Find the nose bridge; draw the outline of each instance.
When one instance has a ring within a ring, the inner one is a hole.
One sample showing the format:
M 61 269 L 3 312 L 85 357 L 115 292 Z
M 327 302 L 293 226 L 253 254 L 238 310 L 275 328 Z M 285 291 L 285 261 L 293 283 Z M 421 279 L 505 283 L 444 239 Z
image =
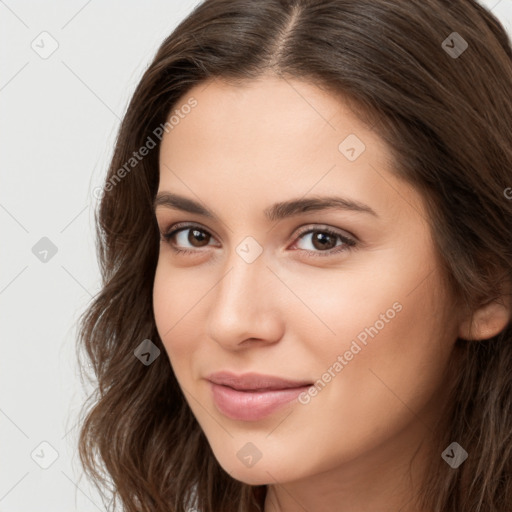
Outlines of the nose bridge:
M 223 289 L 221 294 L 231 296 L 245 296 L 244 289 L 252 289 L 253 293 L 257 293 L 258 284 L 262 282 L 268 282 L 267 275 L 270 272 L 266 266 L 266 255 L 262 243 L 258 242 L 253 236 L 246 235 L 235 245 L 231 247 L 225 263 L 228 272 L 224 279 L 227 283 L 218 283 Z
M 246 259 L 242 250 L 245 246 L 241 244 L 233 249 L 226 262 L 226 266 L 227 270 L 223 278 L 218 285 L 219 289 L 217 299 L 218 303 L 225 302 L 230 303 L 230 307 L 245 307 L 251 305 L 258 309 L 260 298 L 260 286 L 264 283 L 268 283 L 268 275 L 269 271 L 266 265 L 262 254 L 253 260 Z
M 217 285 L 209 313 L 209 322 L 210 336 L 220 343 L 236 345 L 249 338 L 264 339 L 272 339 L 277 335 L 278 325 L 275 300 L 271 302 L 271 298 L 276 299 L 271 290 L 271 273 L 266 264 L 266 260 L 261 253 L 254 259 L 246 257 L 248 251 L 239 251 L 247 248 L 243 243 L 233 249 L 226 260 L 225 269 L 223 276 Z

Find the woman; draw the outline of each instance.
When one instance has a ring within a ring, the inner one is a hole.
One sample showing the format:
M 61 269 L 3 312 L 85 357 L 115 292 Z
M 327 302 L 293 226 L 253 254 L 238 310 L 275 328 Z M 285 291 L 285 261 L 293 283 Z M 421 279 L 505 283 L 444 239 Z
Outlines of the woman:
M 99 384 L 83 423 L 79 446 L 82 463 L 101 488 L 111 478 L 113 495 L 129 511 L 337 511 L 506 512 L 512 508 L 512 334 L 510 324 L 512 205 L 507 192 L 512 185 L 512 48 L 504 30 L 492 14 L 472 0 L 258 0 L 208 0 L 197 7 L 162 44 L 136 90 L 123 121 L 98 211 L 98 236 L 104 287 L 82 319 L 81 341 Z

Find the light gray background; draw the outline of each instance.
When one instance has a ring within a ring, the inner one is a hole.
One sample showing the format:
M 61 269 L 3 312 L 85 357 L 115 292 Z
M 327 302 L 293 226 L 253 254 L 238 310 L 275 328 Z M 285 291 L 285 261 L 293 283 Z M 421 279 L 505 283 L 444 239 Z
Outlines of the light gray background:
M 0 512 L 96 512 L 106 510 L 93 487 L 82 475 L 76 451 L 77 433 L 76 416 L 88 389 L 83 389 L 78 377 L 75 355 L 76 321 L 99 287 L 99 275 L 94 248 L 93 211 L 97 201 L 93 194 L 94 188 L 102 185 L 119 123 L 133 90 L 161 42 L 198 2 L 190 0 L 153 0 L 149 2 L 79 1 L 16 2 L 12 0 L 0 1 L 0 76 L 1 162 L 0 215 L 3 234 L 2 259 L 0 270 L 0 305 L 2 312 L 2 355 L 0 359 Z M 512 35 L 512 0 L 482 0 L 492 10 Z M 45 236 L 58 248 L 54 257 L 41 252 L 37 258 L 32 249 Z M 59 456 L 46 470 L 39 466 L 51 463 L 56 452 Z M 56 43 L 59 47 L 49 56 L 45 55 Z

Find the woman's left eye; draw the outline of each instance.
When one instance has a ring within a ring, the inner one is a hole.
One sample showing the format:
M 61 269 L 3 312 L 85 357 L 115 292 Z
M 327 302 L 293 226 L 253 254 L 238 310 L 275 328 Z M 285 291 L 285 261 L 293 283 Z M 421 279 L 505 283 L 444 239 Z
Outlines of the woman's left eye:
M 298 234 L 298 241 L 309 239 L 309 245 L 314 249 L 309 249 L 299 248 L 307 253 L 307 256 L 329 256 L 352 248 L 357 245 L 355 240 L 345 235 L 327 227 L 311 228 Z M 172 249 L 177 253 L 197 254 L 199 248 L 208 246 L 210 241 L 213 237 L 208 231 L 196 225 L 179 226 L 175 225 L 171 230 L 162 235 L 162 240 L 167 241 Z M 184 243 L 188 243 L 192 245 L 192 249 L 179 247 Z M 296 241 L 292 247 L 298 245 Z

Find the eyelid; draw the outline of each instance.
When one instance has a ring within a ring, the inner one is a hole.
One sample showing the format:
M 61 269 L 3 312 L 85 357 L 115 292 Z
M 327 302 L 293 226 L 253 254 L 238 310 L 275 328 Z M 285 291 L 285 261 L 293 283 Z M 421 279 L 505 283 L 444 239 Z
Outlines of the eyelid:
M 162 232 L 162 237 L 167 239 L 174 235 L 179 231 L 187 229 L 192 229 L 196 228 L 209 234 L 214 238 L 216 236 L 212 234 L 211 230 L 205 227 L 198 223 L 192 222 L 182 222 L 178 223 L 172 224 Z
M 307 233 L 317 231 L 325 231 L 333 233 L 342 238 L 349 239 L 353 241 L 354 243 L 357 242 L 357 237 L 345 230 L 341 230 L 340 228 L 331 227 L 330 225 L 322 224 L 309 224 L 299 228 L 299 231 L 296 236 L 301 236 Z

